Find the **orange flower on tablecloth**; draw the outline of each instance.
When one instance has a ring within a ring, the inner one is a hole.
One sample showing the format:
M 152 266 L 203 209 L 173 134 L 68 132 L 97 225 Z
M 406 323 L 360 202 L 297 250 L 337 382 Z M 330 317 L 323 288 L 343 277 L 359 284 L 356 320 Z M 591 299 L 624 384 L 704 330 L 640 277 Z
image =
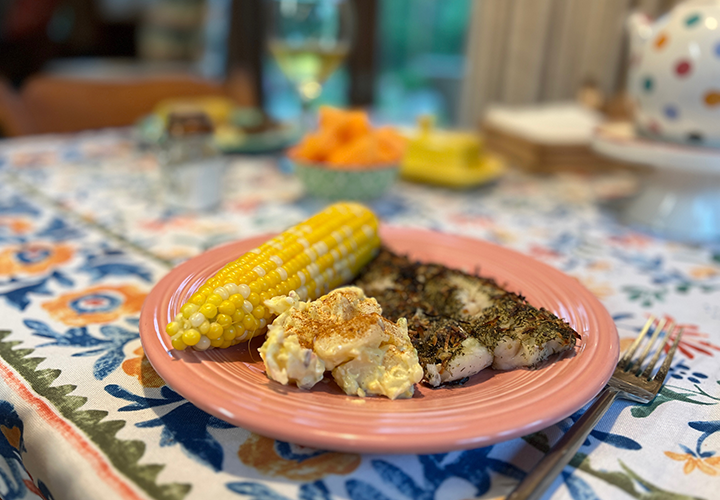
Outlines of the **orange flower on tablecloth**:
M 56 152 L 50 150 L 48 151 L 19 151 L 13 154 L 10 159 L 11 164 L 16 167 L 33 167 L 50 165 L 57 162 L 58 156 Z
M 695 470 L 696 468 L 707 475 L 714 476 L 720 475 L 720 456 L 716 456 L 703 458 L 699 458 L 691 454 L 687 453 L 682 454 L 668 451 L 664 451 L 665 455 L 674 460 L 678 461 L 685 462 L 683 470 L 684 474 L 689 474 Z
M 632 344 L 636 338 L 637 337 L 624 337 L 620 339 L 620 353 L 624 353 Z
M 17 234 L 23 234 L 29 232 L 33 227 L 32 223 L 28 220 L 24 218 L 18 217 L 0 217 L 0 226 L 4 226 L 8 228 L 12 233 Z
M 455 214 L 450 216 L 450 221 L 456 224 L 477 227 L 491 227 L 495 225 L 494 218 L 484 215 L 475 215 L 459 214 Z
M 19 274 L 39 274 L 68 261 L 73 257 L 74 253 L 71 246 L 63 244 L 54 244 L 38 242 L 25 245 L 18 245 L 7 248 L 0 253 L 0 276 L 7 276 Z
M 508 245 L 517 241 L 517 235 L 513 232 L 500 227 L 497 227 L 490 229 L 490 233 L 494 239 L 500 243 Z
M 249 438 L 239 447 L 238 454 L 240 460 L 246 465 L 254 468 L 263 474 L 274 477 L 278 476 L 298 481 L 315 481 L 331 474 L 342 475 L 350 474 L 359 467 L 361 460 L 360 455 L 335 452 L 327 452 L 275 440 L 252 433 Z
M 608 261 L 604 261 L 600 260 L 601 261 L 595 261 L 588 264 L 587 269 L 591 271 L 607 271 L 611 269 L 612 268 L 612 264 Z
M 694 359 L 695 354 L 701 354 L 713 357 L 715 352 L 720 352 L 720 346 L 712 343 L 708 340 L 711 335 L 700 332 L 698 326 L 694 324 L 677 323 L 670 337 L 671 342 L 680 329 L 684 331 L 678 346 L 678 350 L 683 354 L 690 359 Z M 668 322 L 676 320 L 672 316 L 664 315 L 664 317 Z M 665 352 L 669 351 L 671 343 L 669 341 L 664 348 Z
M 652 238 L 642 234 L 638 233 L 629 233 L 622 236 L 616 236 L 610 237 L 610 241 L 620 245 L 624 247 L 628 247 L 643 248 L 648 246 L 651 242 Z
M 238 212 L 254 212 L 258 206 L 263 202 L 260 197 L 253 198 L 253 197 L 244 196 L 239 200 L 232 201 L 230 205 L 231 210 Z
M 77 292 L 62 295 L 51 301 L 43 303 L 42 307 L 54 318 L 69 326 L 84 326 L 89 324 L 106 323 L 113 321 L 124 315 L 138 313 L 147 294 L 131 285 L 122 285 L 116 286 L 100 285 Z
M 132 352 L 139 357 L 136 357 L 125 360 L 121 365 L 124 372 L 129 375 L 136 377 L 143 387 L 160 387 L 166 384 L 154 369 L 145 355 L 142 347 L 139 347 Z
M 542 260 L 545 259 L 552 259 L 562 257 L 559 253 L 549 248 L 538 245 L 533 244 L 529 249 L 529 254 L 532 256 Z
M 701 280 L 713 278 L 719 274 L 720 274 L 720 270 L 716 267 L 710 266 L 697 266 L 690 269 L 689 273 L 693 278 Z
M 5 437 L 8 443 L 15 449 L 19 449 L 22 432 L 19 427 L 15 427 L 9 428 L 3 425 L 0 425 L 0 431 Z
M 599 282 L 595 281 L 592 277 L 577 277 L 578 281 L 594 295 L 599 298 L 602 299 L 606 298 L 614 294 L 615 292 L 614 288 L 607 282 Z

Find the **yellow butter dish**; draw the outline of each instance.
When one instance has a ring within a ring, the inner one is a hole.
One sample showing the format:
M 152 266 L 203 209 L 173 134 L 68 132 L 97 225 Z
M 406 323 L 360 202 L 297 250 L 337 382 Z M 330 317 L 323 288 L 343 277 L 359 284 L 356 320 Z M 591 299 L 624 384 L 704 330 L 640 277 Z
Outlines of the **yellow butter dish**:
M 483 151 L 483 145 L 480 137 L 470 132 L 441 130 L 434 129 L 431 117 L 420 117 L 418 134 L 410 139 L 402 164 L 400 174 L 404 179 L 457 188 L 473 187 L 497 179 L 504 171 L 504 164 L 500 159 Z

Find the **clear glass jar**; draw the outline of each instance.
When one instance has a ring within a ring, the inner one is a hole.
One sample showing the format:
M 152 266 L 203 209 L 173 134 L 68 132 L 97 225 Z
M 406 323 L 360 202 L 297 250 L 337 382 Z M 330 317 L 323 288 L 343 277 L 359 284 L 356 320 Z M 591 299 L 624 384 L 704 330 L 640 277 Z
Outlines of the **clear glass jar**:
M 168 117 L 165 135 L 161 142 L 159 158 L 164 201 L 169 208 L 182 210 L 199 211 L 212 210 L 221 204 L 225 163 L 215 144 L 212 123 L 205 113 L 189 111 L 172 113 Z

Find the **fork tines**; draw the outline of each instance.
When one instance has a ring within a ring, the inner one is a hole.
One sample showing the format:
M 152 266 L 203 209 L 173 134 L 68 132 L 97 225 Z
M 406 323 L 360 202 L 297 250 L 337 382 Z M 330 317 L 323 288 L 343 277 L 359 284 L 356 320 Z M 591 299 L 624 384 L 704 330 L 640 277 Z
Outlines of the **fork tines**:
M 616 368 L 627 373 L 632 373 L 647 380 L 651 380 L 654 368 L 662 353 L 667 347 L 668 342 L 673 342 L 667 352 L 667 356 L 653 379 L 663 382 L 667 373 L 683 332 L 683 328 L 676 328 L 675 323 L 664 318 L 660 319 L 651 316 L 643 327 L 640 333 L 624 354 Z M 654 354 L 643 370 L 643 363 L 653 347 L 657 343 Z M 634 359 L 635 354 L 644 342 L 644 347 L 638 357 Z

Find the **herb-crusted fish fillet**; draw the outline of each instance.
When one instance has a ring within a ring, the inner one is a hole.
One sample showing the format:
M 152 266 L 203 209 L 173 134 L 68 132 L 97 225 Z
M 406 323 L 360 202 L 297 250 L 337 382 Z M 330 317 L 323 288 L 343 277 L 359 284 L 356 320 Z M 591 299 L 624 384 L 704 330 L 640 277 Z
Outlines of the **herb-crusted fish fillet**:
M 424 379 L 429 385 L 436 386 L 468 377 L 489 366 L 501 370 L 535 366 L 552 354 L 573 348 L 579 336 L 568 324 L 547 310 L 533 307 L 521 296 L 503 289 L 494 280 L 473 275 L 437 264 L 421 264 L 383 248 L 377 257 L 367 265 L 355 282 L 367 295 L 375 298 L 382 307 L 383 315 L 393 321 L 403 317 L 407 319 L 410 338 L 418 352 L 419 360 L 424 370 Z

